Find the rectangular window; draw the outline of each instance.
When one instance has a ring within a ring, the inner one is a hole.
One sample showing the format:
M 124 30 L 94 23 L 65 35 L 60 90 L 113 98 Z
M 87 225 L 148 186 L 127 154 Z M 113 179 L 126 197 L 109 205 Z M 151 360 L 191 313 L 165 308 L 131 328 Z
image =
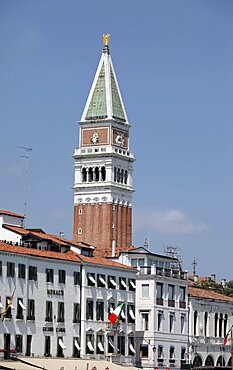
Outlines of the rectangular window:
M 116 277 L 114 276 L 108 276 L 108 288 L 112 289 L 116 289 L 117 285 L 116 281 Z
M 104 321 L 104 302 L 102 301 L 97 301 L 96 304 L 96 320 L 99 320 Z
M 49 283 L 53 283 L 54 281 L 54 270 L 52 269 L 47 268 L 46 271 L 46 282 Z
M 81 285 L 81 272 L 77 271 L 75 271 L 74 274 L 74 285 Z
M 140 354 L 141 358 L 148 358 L 148 344 L 142 344 L 140 347 Z
M 130 304 L 131 305 L 127 305 L 127 322 L 130 323 L 134 323 L 135 321 L 135 306 Z
M 108 353 L 113 353 L 117 352 L 116 347 L 114 341 L 114 336 L 110 335 L 107 336 L 108 344 Z
M 63 323 L 64 323 L 65 319 L 65 311 L 64 302 L 58 302 L 58 316 L 57 321 Z
M 170 313 L 169 316 L 169 332 L 173 332 L 174 330 L 174 313 Z
M 183 313 L 180 317 L 180 330 L 182 334 L 185 332 L 185 316 Z
M 102 335 L 97 335 L 97 339 L 96 344 L 97 344 L 96 353 L 99 354 L 103 354 L 104 352 L 104 336 Z
M 26 310 L 26 308 L 23 303 L 23 299 L 19 298 L 17 300 L 17 310 L 16 319 L 22 320 L 23 318 L 23 310 Z
M 28 305 L 27 310 L 28 308 L 27 315 L 27 320 L 35 321 L 35 300 L 31 299 L 28 299 Z
M 29 266 L 29 280 L 37 281 L 37 267 L 35 266 Z
M 163 305 L 163 283 L 157 283 L 156 285 L 157 293 L 157 297 L 156 301 L 158 305 Z
M 136 267 L 137 267 L 137 259 L 136 258 L 132 258 L 131 261 L 131 266 Z
M 93 320 L 93 301 L 88 299 L 86 302 L 86 319 L 89 320 L 87 319 Z
M 53 320 L 53 312 L 52 301 L 46 301 L 46 306 L 45 321 L 48 322 L 52 322 Z
M 181 347 L 181 359 L 182 363 L 185 363 L 186 361 L 186 356 L 185 358 L 186 354 L 186 348 L 185 347 Z
M 87 278 L 87 285 L 90 286 L 96 286 L 95 273 L 88 273 Z
M 7 277 L 15 277 L 15 263 L 9 262 L 7 262 Z
M 18 264 L 18 278 L 26 279 L 25 278 L 25 264 Z
M 186 288 L 184 287 L 180 287 L 180 308 L 186 308 Z
M 163 347 L 164 346 L 160 345 L 158 346 L 158 350 L 157 352 L 158 356 L 157 361 L 158 359 L 158 365 L 163 365 L 164 358 Z
M 160 331 L 162 330 L 162 326 L 163 316 L 163 311 L 158 311 L 158 325 L 157 330 Z
M 126 278 L 120 277 L 119 280 L 119 289 L 122 290 L 126 290 L 127 288 Z
M 142 284 L 141 289 L 142 287 L 142 298 L 149 298 L 149 284 Z
M 135 279 L 129 279 L 129 285 L 128 283 L 129 287 L 129 291 L 135 291 L 136 289 L 136 283 Z
M 66 271 L 64 270 L 58 270 L 58 280 L 59 284 L 65 284 L 66 282 Z
M 169 352 L 169 358 L 170 360 L 174 360 L 175 358 L 175 347 L 171 346 Z
M 175 348 L 174 346 L 170 346 L 169 353 L 169 363 L 170 367 L 174 367 L 175 365 Z
M 125 355 L 125 336 L 121 335 L 119 337 L 118 335 L 117 342 L 117 348 L 119 352 L 121 355 Z
M 158 348 L 158 358 L 163 358 L 163 346 L 159 345 Z
M 145 259 L 143 258 L 139 258 L 138 261 L 138 266 L 141 267 L 145 265 Z
M 80 313 L 80 304 L 78 303 L 74 303 L 73 308 L 73 323 L 79 323 L 80 321 L 81 316 Z
M 10 299 L 12 297 L 6 297 L 6 302 L 5 309 L 7 309 L 6 314 L 3 316 L 6 318 L 12 318 L 12 309 L 13 308 L 7 306 L 9 305 Z M 8 309 L 6 308 L 8 307 Z
M 2 261 L 0 261 L 0 276 L 2 276 Z
M 175 307 L 175 287 L 174 285 L 170 285 L 169 283 L 168 288 L 168 306 L 171 307 Z
M 17 353 L 22 354 L 23 346 L 23 335 L 15 335 L 15 349 Z
M 130 356 L 134 356 L 136 352 L 135 347 L 134 341 L 134 337 L 129 336 L 128 339 L 128 352 Z
M 86 337 L 86 352 L 87 354 L 91 354 L 94 353 L 94 335 L 92 334 L 87 334 Z
M 147 312 L 143 313 L 142 314 L 142 331 L 144 331 L 148 330 L 149 326 L 149 313 Z
M 97 274 L 97 286 L 100 287 L 107 287 L 107 283 L 105 277 L 105 275 L 101 274 Z

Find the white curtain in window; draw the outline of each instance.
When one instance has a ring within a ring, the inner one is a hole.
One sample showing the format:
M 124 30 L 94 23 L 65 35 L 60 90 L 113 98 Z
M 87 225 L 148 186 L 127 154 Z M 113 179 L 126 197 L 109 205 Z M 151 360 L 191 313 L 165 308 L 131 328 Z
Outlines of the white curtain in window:
M 81 348 L 79 345 L 77 340 L 75 338 L 74 344 L 76 348 L 77 348 L 80 352 Z
M 59 344 L 62 349 L 66 349 L 66 347 L 63 342 L 62 339 L 59 339 L 58 344 L 59 342 Z
M 130 317 L 134 320 L 135 320 L 135 316 L 134 313 L 132 309 L 130 309 L 129 312 Z
M 111 347 L 115 350 L 115 346 L 111 338 L 108 338 L 108 341 Z
M 93 283 L 96 284 L 96 281 L 93 276 L 89 275 L 88 276 L 89 280 Z
M 133 281 L 130 280 L 130 283 L 133 288 L 136 289 L 136 286 Z
M 99 279 L 102 284 L 106 286 L 107 284 L 103 277 L 100 276 Z
M 123 285 L 126 289 L 127 287 L 127 285 L 125 281 L 123 280 L 121 280 L 122 287 Z
M 112 279 L 110 279 L 111 284 L 116 287 L 117 285 L 117 283 Z
M 131 343 L 129 347 L 130 349 L 133 353 L 137 353 L 136 352 L 132 344 Z
M 26 310 L 26 308 L 21 300 L 19 300 L 19 305 L 23 308 L 21 309 Z
M 87 345 L 90 351 L 94 352 L 94 348 L 91 342 L 92 341 L 88 341 Z
M 98 342 L 98 347 L 101 352 L 104 352 L 104 350 L 103 346 L 101 342 Z

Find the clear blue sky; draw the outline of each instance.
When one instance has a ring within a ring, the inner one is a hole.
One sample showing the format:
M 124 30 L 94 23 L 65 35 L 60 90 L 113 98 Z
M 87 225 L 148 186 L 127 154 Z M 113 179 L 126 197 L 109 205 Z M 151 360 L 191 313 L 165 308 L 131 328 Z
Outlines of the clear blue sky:
M 20 156 L 26 154 L 16 146 L 29 146 L 33 148 L 29 162 L 28 227 L 43 227 L 48 232 L 56 234 L 63 230 L 67 239 L 72 237 L 73 205 L 73 152 L 78 143 L 78 129 L 77 122 L 80 118 L 102 50 L 102 33 L 110 33 L 110 49 L 128 116 L 133 126 L 131 132 L 131 148 L 136 158 L 134 176 L 134 245 L 141 245 L 148 236 L 151 251 L 161 253 L 166 245 L 177 246 L 183 256 L 185 268 L 191 271 L 193 258 L 197 260 L 197 273 L 207 276 L 216 272 L 218 280 L 222 277 L 233 279 L 232 267 L 233 253 L 233 78 L 233 2 L 229 0 L 149 0 L 145 1 L 125 0 L 110 1 L 70 0 L 0 0 L 0 118 L 1 126 L 0 165 L 0 209 L 23 213 L 25 160 Z

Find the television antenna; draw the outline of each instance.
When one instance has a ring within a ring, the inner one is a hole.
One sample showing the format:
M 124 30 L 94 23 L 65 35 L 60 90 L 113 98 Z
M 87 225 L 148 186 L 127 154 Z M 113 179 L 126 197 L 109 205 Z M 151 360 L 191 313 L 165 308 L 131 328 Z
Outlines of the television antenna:
M 25 154 L 24 155 L 20 155 L 20 157 L 25 159 L 25 173 L 24 190 L 24 229 L 26 226 L 27 208 L 28 189 L 28 184 L 29 166 L 29 157 L 31 150 L 32 152 L 32 147 L 18 146 L 17 147 L 17 148 L 22 149 L 24 149 L 23 150 Z

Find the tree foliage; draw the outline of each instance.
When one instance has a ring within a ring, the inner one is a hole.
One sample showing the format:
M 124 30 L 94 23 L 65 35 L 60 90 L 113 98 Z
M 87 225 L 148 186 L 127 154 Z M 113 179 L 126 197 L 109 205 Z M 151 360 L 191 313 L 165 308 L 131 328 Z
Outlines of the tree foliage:
M 226 282 L 225 286 L 214 281 L 215 280 L 208 279 L 204 279 L 206 280 L 203 280 L 195 286 L 204 289 L 209 289 L 226 296 L 233 297 L 233 280 Z

